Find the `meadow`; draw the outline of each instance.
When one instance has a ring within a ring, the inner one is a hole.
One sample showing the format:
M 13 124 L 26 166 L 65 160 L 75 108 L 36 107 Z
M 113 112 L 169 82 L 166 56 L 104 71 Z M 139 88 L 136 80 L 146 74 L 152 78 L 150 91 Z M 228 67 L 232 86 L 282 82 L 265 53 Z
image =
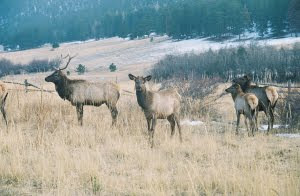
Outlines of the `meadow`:
M 111 127 L 111 116 L 106 107 L 85 107 L 84 116 L 84 123 L 82 127 L 78 125 L 75 108 L 67 101 L 63 101 L 56 93 L 34 92 L 25 93 L 21 88 L 19 91 L 11 91 L 8 98 L 7 109 L 9 124 L 8 129 L 2 120 L 0 126 L 0 195 L 133 195 L 300 195 L 300 146 L 299 139 L 289 139 L 258 133 L 253 137 L 248 137 L 245 129 L 238 137 L 234 133 L 235 123 L 225 124 L 221 126 L 217 124 L 208 116 L 202 119 L 205 125 L 194 126 L 182 125 L 183 143 L 179 142 L 177 129 L 174 138 L 170 139 L 170 128 L 167 121 L 159 120 L 154 138 L 155 144 L 152 150 L 149 145 L 145 118 L 137 103 L 135 95 L 122 94 L 118 104 L 118 108 L 120 112 L 117 127 Z M 192 119 L 197 117 L 185 113 L 181 119 L 187 118 Z M 133 89 L 133 83 L 129 88 Z
M 199 58 L 193 53 L 176 56 L 185 52 L 201 53 L 210 49 L 214 51 L 223 47 L 238 46 L 244 43 L 234 42 L 215 43 L 204 40 L 187 40 L 174 42 L 166 37 L 160 37 L 151 42 L 147 39 L 141 40 L 126 40 L 114 38 L 82 43 L 65 43 L 55 50 L 48 46 L 30 50 L 1 53 L 0 58 L 5 58 L 16 64 L 26 64 L 32 60 L 55 59 L 62 54 L 80 54 L 70 65 L 71 78 L 86 79 L 90 81 L 118 81 L 122 90 L 121 97 L 117 105 L 119 112 L 117 127 L 111 127 L 111 116 L 106 106 L 96 107 L 85 107 L 82 127 L 78 125 L 75 108 L 68 101 L 64 101 L 55 93 L 32 91 L 25 93 L 24 88 L 16 85 L 7 85 L 10 90 L 6 105 L 9 124 L 7 128 L 0 117 L 0 195 L 300 195 L 300 139 L 279 137 L 273 132 L 269 135 L 260 132 L 249 138 L 242 124 L 240 135 L 235 136 L 235 116 L 232 98 L 228 95 L 219 97 L 230 84 L 223 79 L 202 78 L 202 72 L 197 72 Z M 154 148 L 150 148 L 145 117 L 137 103 L 136 96 L 127 92 L 134 92 L 134 83 L 128 79 L 128 73 L 144 76 L 154 67 L 158 74 L 171 73 L 176 73 L 170 76 L 158 77 L 162 88 L 178 87 L 183 98 L 181 115 L 183 142 L 180 143 L 177 130 L 174 138 L 170 138 L 171 133 L 169 122 L 159 119 L 154 136 Z M 43 89 L 54 90 L 54 84 L 45 83 L 44 78 L 51 73 L 38 73 L 34 74 L 24 73 L 24 75 L 11 75 L 0 79 L 23 83 L 25 79 Z M 300 38 L 286 38 L 266 41 L 279 48 L 284 44 L 290 47 Z M 76 75 L 74 69 L 79 62 L 87 66 L 88 72 L 84 75 Z M 282 98 L 276 109 L 276 124 L 280 122 L 283 105 Z M 113 61 L 118 67 L 117 72 L 109 72 L 108 67 Z M 269 55 L 273 63 L 281 64 L 276 59 L 278 55 Z M 188 121 L 197 120 L 203 122 L 193 127 Z M 177 80 L 184 69 L 184 80 Z M 265 119 L 260 115 L 261 124 L 265 123 Z M 176 55 L 168 61 L 168 54 Z M 291 130 L 274 130 L 283 133 Z M 234 48 L 229 50 L 224 52 L 234 52 Z M 298 98 L 293 102 L 298 105 Z M 219 57 L 216 51 L 213 56 Z M 251 44 L 250 40 L 243 44 Z M 257 41 L 262 45 L 265 41 Z M 158 69 L 157 65 L 165 65 Z M 299 133 L 298 129 L 293 131 Z M 207 61 L 203 61 L 205 66 Z M 256 64 L 252 62 L 248 65 Z

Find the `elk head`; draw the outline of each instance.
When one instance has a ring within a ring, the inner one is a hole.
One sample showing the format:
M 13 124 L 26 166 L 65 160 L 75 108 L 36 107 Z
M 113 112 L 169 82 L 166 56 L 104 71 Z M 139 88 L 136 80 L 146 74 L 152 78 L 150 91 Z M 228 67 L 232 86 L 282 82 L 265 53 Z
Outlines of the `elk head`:
M 55 67 L 55 71 L 52 74 L 45 78 L 45 81 L 48 82 L 58 83 L 64 76 L 65 78 L 65 74 L 62 71 L 66 69 L 69 65 L 72 59 L 78 55 L 76 55 L 72 56 L 68 55 L 67 56 L 63 58 L 61 55 L 61 58 L 62 60 L 68 58 L 68 60 L 66 64 L 63 68 L 60 68 L 56 69 Z
M 239 84 L 235 83 L 233 85 L 226 89 L 224 90 L 228 93 L 236 94 L 242 92 L 241 86 Z
M 251 77 L 247 75 L 244 75 L 244 76 L 237 78 L 233 79 L 232 82 L 236 84 L 239 84 L 241 87 L 243 91 L 247 91 L 245 90 L 251 85 L 251 81 L 252 81 Z
M 235 83 L 242 85 L 246 85 L 244 84 L 251 82 L 251 77 L 247 75 L 244 75 L 244 76 L 237 78 L 233 79 L 232 82 Z
M 150 75 L 146 77 L 140 76 L 135 76 L 131 74 L 127 75 L 129 76 L 129 79 L 133 80 L 135 83 L 135 87 L 136 91 L 144 91 L 146 90 L 146 86 L 145 84 L 146 82 L 151 80 L 152 76 Z

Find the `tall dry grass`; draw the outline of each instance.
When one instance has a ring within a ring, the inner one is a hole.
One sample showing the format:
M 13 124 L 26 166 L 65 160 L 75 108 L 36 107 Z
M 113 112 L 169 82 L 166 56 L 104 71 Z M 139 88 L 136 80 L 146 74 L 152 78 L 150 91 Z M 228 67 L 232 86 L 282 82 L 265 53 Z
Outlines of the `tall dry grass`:
M 39 195 L 135 195 L 259 195 L 300 195 L 300 175 L 299 140 L 278 138 L 274 136 L 255 135 L 255 137 L 237 136 L 233 134 L 234 125 L 227 125 L 223 127 L 221 133 L 217 131 L 218 127 L 207 121 L 205 126 L 195 127 L 183 126 L 183 143 L 179 142 L 178 134 L 171 140 L 169 125 L 164 121 L 159 121 L 155 135 L 155 146 L 152 150 L 148 143 L 145 119 L 142 112 L 137 105 L 135 96 L 123 95 L 118 105 L 120 113 L 117 127 L 111 128 L 111 119 L 110 114 L 106 107 L 86 107 L 84 114 L 84 126 L 80 127 L 77 122 L 75 108 L 55 94 L 50 94 L 35 92 L 25 93 L 21 91 L 14 91 L 9 94 L 7 108 L 9 123 L 8 129 L 0 120 L 0 195 L 16 195 L 20 194 Z

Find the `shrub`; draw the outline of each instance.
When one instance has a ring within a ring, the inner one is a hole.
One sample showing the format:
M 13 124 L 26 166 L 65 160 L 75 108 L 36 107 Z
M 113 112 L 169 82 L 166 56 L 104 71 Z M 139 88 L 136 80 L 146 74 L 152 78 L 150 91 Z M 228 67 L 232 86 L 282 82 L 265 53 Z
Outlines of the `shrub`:
M 209 116 L 212 118 L 219 118 L 217 112 L 210 105 L 214 103 L 209 104 L 205 101 L 206 97 L 214 91 L 216 86 L 221 82 L 221 78 L 211 78 L 204 77 L 200 78 L 190 78 L 190 80 L 183 80 L 176 78 L 169 80 L 162 81 L 162 85 L 161 89 L 176 88 L 181 96 L 182 105 L 181 106 L 181 114 L 184 116 L 202 117 Z
M 85 73 L 86 71 L 86 66 L 81 64 L 79 64 L 76 69 L 76 73 L 77 71 L 78 75 L 81 75 Z
M 113 63 L 109 66 L 109 68 L 111 72 L 115 72 L 117 70 L 117 66 Z
M 55 42 L 53 44 L 52 42 L 52 47 L 53 49 L 58 48 L 60 47 L 59 43 Z

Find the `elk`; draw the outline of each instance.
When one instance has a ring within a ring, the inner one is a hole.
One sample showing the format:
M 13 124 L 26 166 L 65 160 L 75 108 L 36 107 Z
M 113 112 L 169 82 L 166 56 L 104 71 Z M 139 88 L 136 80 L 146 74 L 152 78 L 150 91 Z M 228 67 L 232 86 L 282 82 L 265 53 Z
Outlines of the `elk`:
M 237 118 L 236 133 L 237 135 L 238 133 L 239 126 L 240 120 L 240 115 L 243 114 L 245 118 L 245 124 L 247 128 L 248 134 L 250 137 L 250 134 L 248 126 L 247 119 L 250 121 L 250 125 L 252 134 L 254 137 L 254 131 L 258 130 L 257 129 L 257 125 L 256 116 L 258 104 L 258 99 L 254 94 L 250 93 L 244 93 L 241 88 L 239 84 L 233 84 L 233 85 L 226 89 L 225 91 L 231 94 L 232 97 L 234 101 Z
M 256 85 L 251 85 L 251 78 L 246 75 L 235 79 L 234 78 L 232 82 L 240 85 L 243 91 L 247 93 L 251 93 L 255 94 L 259 101 L 258 110 L 259 111 L 263 111 L 267 117 L 268 119 L 268 125 L 267 134 L 273 128 L 274 120 L 274 110 L 279 97 L 277 92 L 275 88 L 271 86 L 260 87 Z M 256 116 L 256 120 L 257 122 L 257 118 Z M 258 114 L 259 113 L 255 114 L 258 115 Z
M 102 104 L 106 104 L 111 113 L 112 119 L 112 125 L 115 125 L 117 120 L 118 112 L 116 105 L 119 99 L 120 95 L 119 88 L 117 84 L 110 82 L 98 83 L 94 83 L 83 80 L 73 79 L 69 79 L 62 71 L 66 69 L 71 61 L 75 56 L 67 55 L 64 59 L 68 57 L 68 61 L 65 67 L 57 69 L 52 74 L 45 78 L 45 82 L 51 82 L 55 84 L 55 88 L 58 94 L 62 99 L 70 101 L 73 106 L 76 106 L 78 121 L 82 127 L 83 123 L 83 106 L 86 105 L 97 106 L 101 106 Z
M 6 124 L 7 126 L 8 124 L 8 122 L 7 121 L 5 107 L 6 101 L 8 94 L 7 90 L 4 84 L 0 83 L 0 109 Z
M 143 77 L 141 76 L 135 76 L 129 73 L 129 79 L 134 81 L 135 85 L 137 101 L 139 105 L 142 109 L 145 115 L 147 122 L 149 137 L 149 141 L 152 149 L 154 144 L 153 138 L 157 119 L 167 119 L 171 126 L 171 137 L 173 137 L 175 130 L 175 125 L 176 123 L 178 128 L 179 134 L 179 138 L 182 143 L 181 129 L 179 116 L 180 110 L 180 105 L 181 97 L 175 89 L 168 89 L 164 90 L 156 91 L 147 90 L 146 86 L 146 82 L 151 80 L 152 76 Z

